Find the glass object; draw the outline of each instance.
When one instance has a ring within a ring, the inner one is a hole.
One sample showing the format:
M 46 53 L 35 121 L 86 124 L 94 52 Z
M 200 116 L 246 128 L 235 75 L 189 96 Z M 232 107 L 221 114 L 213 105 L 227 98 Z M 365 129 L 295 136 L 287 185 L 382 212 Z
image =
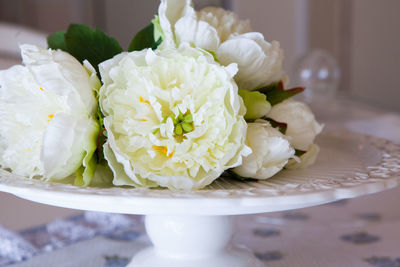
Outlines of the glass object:
M 314 101 L 317 98 L 332 98 L 336 93 L 340 79 L 340 69 L 336 60 L 330 53 L 320 49 L 317 49 L 310 52 L 299 59 L 295 65 L 293 79 L 294 77 L 294 85 L 306 87 L 306 91 L 302 94 L 304 98 L 303 100 L 309 103 Z

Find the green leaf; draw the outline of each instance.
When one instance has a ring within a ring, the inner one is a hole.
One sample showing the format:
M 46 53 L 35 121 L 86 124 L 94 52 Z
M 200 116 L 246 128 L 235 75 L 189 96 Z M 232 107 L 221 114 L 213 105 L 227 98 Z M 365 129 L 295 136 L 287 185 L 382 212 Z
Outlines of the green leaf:
M 165 39 L 165 37 L 162 29 L 160 23 L 159 16 L 156 15 L 154 19 L 151 21 L 154 26 L 154 33 L 153 31 L 154 40 L 160 41 L 160 44 L 162 40 Z M 161 40 L 159 40 L 160 38 Z
M 299 93 L 303 92 L 306 89 L 302 87 L 297 87 L 292 89 L 286 90 L 284 88 L 283 83 L 281 80 L 280 82 L 271 84 L 271 85 L 258 89 L 256 90 L 266 95 L 268 100 L 271 104 L 272 106 L 282 102 L 283 101 Z
M 156 48 L 162 43 L 162 39 L 160 37 L 154 44 L 151 48 L 152 48 L 152 50 L 158 49 Z
M 65 36 L 67 51 L 81 62 L 83 62 L 86 58 L 95 68 L 98 73 L 98 65 L 102 62 L 111 58 L 123 51 L 120 45 L 115 39 L 108 36 L 101 30 L 97 28 L 93 29 L 88 26 L 79 24 L 71 24 L 66 32 Z
M 62 31 L 49 35 L 47 39 L 48 47 L 52 49 L 60 49 L 69 53 L 81 62 L 87 59 L 99 74 L 98 66 L 100 63 L 113 57 L 123 51 L 120 45 L 115 39 L 108 36 L 100 29 L 93 29 L 88 26 L 79 24 L 71 24 L 66 32 Z
M 267 101 L 266 96 L 266 95 L 261 93 L 257 91 L 249 91 L 240 89 L 239 88 L 238 93 L 243 99 L 244 103 L 246 107 L 246 113 L 244 117 L 247 121 L 254 120 L 258 118 L 260 118 L 266 115 L 271 109 L 271 104 Z
M 90 126 L 89 124 L 85 137 L 86 141 L 83 146 L 84 152 L 85 150 L 85 155 L 83 159 L 82 165 L 76 172 L 76 176 L 74 184 L 78 186 L 86 186 L 90 184 L 93 178 L 96 168 L 96 157 L 94 156 L 97 148 L 97 138 L 99 134 L 100 126 L 97 122 L 93 122 Z
M 75 172 L 75 176 L 74 185 L 77 186 L 84 186 L 85 184 L 84 179 L 83 181 L 83 177 L 84 167 L 82 166 Z
M 92 180 L 90 184 L 91 187 L 96 187 L 105 188 L 112 187 L 113 185 L 112 180 L 113 182 L 113 173 L 109 166 L 107 161 L 105 161 L 100 164 L 96 165 L 95 173 Z
M 146 48 L 156 49 L 158 46 L 162 41 L 161 37 L 156 41 L 155 42 L 154 35 L 154 25 L 155 24 L 151 23 L 143 29 L 136 34 L 132 40 L 128 48 L 128 52 L 134 51 L 138 51 L 142 50 Z
M 259 88 L 254 91 L 258 91 L 264 94 L 268 91 L 273 90 L 277 90 L 279 88 L 279 84 L 283 81 L 279 81 L 281 82 L 276 82 L 264 87 Z M 283 83 L 282 84 L 283 86 Z
M 65 51 L 67 51 L 67 47 L 65 37 L 66 31 L 60 31 L 50 35 L 47 37 L 47 41 L 48 47 L 55 50 L 58 49 Z

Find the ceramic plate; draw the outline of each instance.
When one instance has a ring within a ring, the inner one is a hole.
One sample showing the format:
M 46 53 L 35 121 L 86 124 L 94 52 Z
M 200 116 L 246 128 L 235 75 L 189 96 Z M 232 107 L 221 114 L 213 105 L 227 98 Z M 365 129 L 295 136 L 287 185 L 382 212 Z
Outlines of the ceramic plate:
M 374 193 L 397 186 L 400 178 L 400 145 L 384 139 L 346 132 L 322 133 L 317 141 L 321 149 L 317 162 L 312 166 L 306 169 L 296 170 L 284 170 L 272 178 L 264 180 L 245 182 L 239 181 L 232 178 L 220 178 L 203 190 L 183 192 L 159 189 L 131 188 L 123 188 L 119 187 L 107 188 L 78 187 L 71 185 L 52 183 L 39 180 L 30 180 L 0 169 L 0 191 L 7 192 L 28 200 L 55 206 L 77 209 L 132 214 L 221 215 L 247 214 L 292 209 L 316 205 L 341 199 L 357 197 L 365 194 Z

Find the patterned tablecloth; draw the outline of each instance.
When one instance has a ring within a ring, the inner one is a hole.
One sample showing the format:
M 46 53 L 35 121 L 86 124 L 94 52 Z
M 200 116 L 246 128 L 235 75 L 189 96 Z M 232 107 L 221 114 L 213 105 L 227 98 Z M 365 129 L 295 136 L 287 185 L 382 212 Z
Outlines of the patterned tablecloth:
M 400 267 L 400 192 L 400 187 L 383 192 L 348 200 L 343 200 L 320 206 L 289 211 L 241 216 L 237 216 L 237 230 L 234 236 L 234 242 L 249 247 L 257 257 L 271 267 L 286 266 L 326 267 L 333 266 L 355 266 Z M 44 226 L 34 228 L 15 233 L 0 227 L 0 266 L 27 267 L 75 267 L 79 266 L 92 267 L 124 267 L 136 252 L 149 245 L 149 241 L 144 232 L 143 217 L 126 215 L 86 212 L 80 215 L 52 222 Z M 379 136 L 400 143 L 400 118 L 398 114 L 385 112 L 362 104 L 343 99 L 339 101 L 317 105 L 314 107 L 326 123 L 326 129 L 344 128 L 353 131 Z

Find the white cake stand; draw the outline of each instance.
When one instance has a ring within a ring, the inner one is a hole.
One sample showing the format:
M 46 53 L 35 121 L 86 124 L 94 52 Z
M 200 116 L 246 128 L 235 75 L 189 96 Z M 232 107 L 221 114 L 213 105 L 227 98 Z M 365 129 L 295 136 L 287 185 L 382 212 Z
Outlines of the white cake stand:
M 244 182 L 227 178 L 220 178 L 204 190 L 184 192 L 135 188 L 85 188 L 22 178 L 0 169 L 0 191 L 8 192 L 25 199 L 46 204 L 75 209 L 131 214 L 146 214 L 145 224 L 147 232 L 154 246 L 136 254 L 128 266 L 145 267 L 254 267 L 263 266 L 247 249 L 231 246 L 230 241 L 233 231 L 232 215 L 268 212 L 301 208 L 377 192 L 399 185 L 400 175 L 400 145 L 386 140 L 357 134 L 340 132 L 321 135 L 318 140 L 321 150 L 317 163 L 311 167 L 303 170 L 286 170 L 271 179 L 260 181 Z

